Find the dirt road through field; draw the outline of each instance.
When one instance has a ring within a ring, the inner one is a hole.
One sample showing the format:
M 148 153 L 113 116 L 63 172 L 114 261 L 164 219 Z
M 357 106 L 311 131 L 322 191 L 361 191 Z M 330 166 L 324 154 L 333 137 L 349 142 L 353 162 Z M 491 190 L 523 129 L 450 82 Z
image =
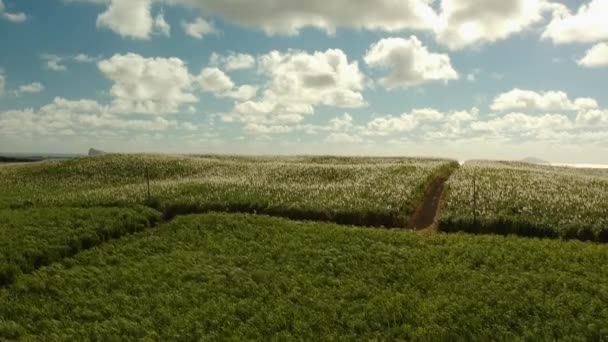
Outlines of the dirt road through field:
M 433 181 L 427 190 L 423 201 L 411 218 L 408 226 L 416 230 L 421 230 L 432 226 L 438 213 L 447 177 L 439 177 L 433 180 Z

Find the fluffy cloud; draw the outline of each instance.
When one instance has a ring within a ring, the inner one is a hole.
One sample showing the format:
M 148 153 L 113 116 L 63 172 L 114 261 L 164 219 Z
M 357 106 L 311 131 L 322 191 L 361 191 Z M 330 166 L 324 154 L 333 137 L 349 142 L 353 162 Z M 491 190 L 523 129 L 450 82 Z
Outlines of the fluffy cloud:
M 109 135 L 115 135 L 121 132 L 137 133 L 166 131 L 171 128 L 190 130 L 196 126 L 186 122 L 178 122 L 160 117 L 155 117 L 149 120 L 137 119 L 128 119 L 121 116 L 114 116 L 110 107 L 102 105 L 95 101 L 86 99 L 74 101 L 56 97 L 53 102 L 44 106 L 37 110 L 29 109 L 25 110 L 0 112 L 0 135 L 7 136 L 32 137 L 51 136 L 57 137 L 72 135 L 96 135 L 101 133 Z
M 52 103 L 42 107 L 37 111 L 30 109 L 19 111 L 0 112 L 0 133 L 7 135 L 29 136 L 52 135 L 72 135 L 77 126 L 77 122 L 79 115 L 89 113 L 100 114 L 106 110 L 95 101 L 87 100 L 71 101 L 61 98 L 55 98 Z
M 460 49 L 467 46 L 502 40 L 517 32 L 521 32 L 542 19 L 542 13 L 545 8 L 543 0 L 489 0 L 484 1 L 472 0 L 442 0 L 441 8 L 440 24 L 435 28 L 438 42 L 452 49 Z
M 5 7 L 4 3 L 0 0 L 0 17 L 8 21 L 15 23 L 21 23 L 27 20 L 27 15 L 23 13 L 13 13 L 5 12 Z
M 177 58 L 145 58 L 139 55 L 130 53 L 125 55 L 115 55 L 111 58 L 99 62 L 98 67 L 105 77 L 114 82 L 110 92 L 114 98 L 113 107 L 115 111 L 127 113 L 164 114 L 177 112 L 182 105 L 198 102 L 198 98 L 189 92 L 192 80 L 184 62 Z
M 106 11 L 100 14 L 97 19 L 97 26 L 107 28 L 115 32 L 123 37 L 127 37 L 135 39 L 148 39 L 151 32 L 154 26 L 154 21 L 151 14 L 151 0 L 110 0 L 110 3 Z
M 591 110 L 587 111 L 582 111 L 577 114 L 576 121 L 577 125 L 584 127 L 596 127 L 594 128 L 608 127 L 608 110 Z
M 388 116 L 373 119 L 360 131 L 362 135 L 396 137 L 403 141 L 409 141 L 419 143 L 426 141 L 438 142 L 443 141 L 455 141 L 475 139 L 482 139 L 485 143 L 493 140 L 500 141 L 520 141 L 524 138 L 528 141 L 546 141 L 559 142 L 565 139 L 572 139 L 587 133 L 592 125 L 607 125 L 608 113 L 599 111 L 591 111 L 584 116 L 580 113 L 576 123 L 571 120 L 568 116 L 560 114 L 553 114 L 533 115 L 515 112 L 511 112 L 498 117 L 486 118 L 480 117 L 478 108 L 467 111 L 458 111 L 442 112 L 435 109 L 426 108 L 424 109 L 415 109 L 400 116 Z
M 229 76 L 219 69 L 214 67 L 212 68 L 204 68 L 199 76 L 198 75 L 197 81 L 203 91 L 210 92 L 219 97 L 227 97 L 236 99 L 240 101 L 246 101 L 256 96 L 257 92 L 257 87 L 249 85 L 243 85 L 237 88 Z
M 608 43 L 599 43 L 594 46 L 586 52 L 585 56 L 581 59 L 576 62 L 582 66 L 591 68 L 596 67 L 601 67 L 608 66 Z
M 201 18 L 197 18 L 195 21 L 190 23 L 182 22 L 182 26 L 185 32 L 190 36 L 201 40 L 204 36 L 218 32 L 215 28 L 212 23 L 210 23 L 205 20 Z
M 270 134 L 284 129 L 271 129 L 267 127 L 294 127 L 302 122 L 305 115 L 314 114 L 316 106 L 322 105 L 346 108 L 357 108 L 365 105 L 362 93 L 365 81 L 357 62 L 349 62 L 347 56 L 340 50 L 330 50 L 310 54 L 302 51 L 290 50 L 286 52 L 273 51 L 258 58 L 258 72 L 269 78 L 259 98 L 241 102 L 236 104 L 233 111 L 222 115 L 222 120 L 231 122 L 236 121 L 247 123 L 249 133 Z M 265 131 L 261 126 L 266 126 L 269 131 Z
M 345 112 L 342 116 L 331 119 L 329 123 L 328 129 L 334 131 L 347 131 L 353 128 L 354 126 L 353 119 L 351 115 Z
M 447 139 L 461 136 L 470 130 L 469 126 L 471 122 L 478 120 L 479 111 L 476 107 L 468 111 L 460 111 L 442 112 L 435 109 L 427 108 L 415 109 L 410 112 L 406 112 L 399 116 L 392 116 L 380 117 L 372 119 L 363 130 L 363 135 L 382 136 L 405 133 L 409 136 L 416 136 L 420 139 L 430 138 L 433 139 Z
M 98 25 L 107 27 L 124 36 L 135 38 L 147 38 L 152 27 L 151 6 L 153 2 L 199 9 L 204 15 L 216 15 L 230 22 L 243 26 L 261 30 L 269 34 L 278 34 L 291 35 L 298 34 L 300 30 L 306 27 L 313 27 L 332 33 L 339 27 L 344 27 L 395 32 L 410 29 L 432 29 L 437 24 L 438 18 L 431 6 L 431 0 L 389 0 L 363 1 L 335 0 L 330 3 L 319 1 L 277 0 L 258 1 L 240 0 L 227 1 L 218 0 L 83 0 L 96 3 L 109 3 L 108 7 L 98 18 Z
M 459 78 L 458 74 L 451 65 L 449 56 L 445 54 L 430 53 L 414 35 L 408 39 L 398 38 L 389 38 L 383 39 L 371 46 L 364 59 L 367 64 L 373 67 L 382 67 L 390 69 L 389 75 L 381 79 L 380 83 L 388 89 L 399 87 L 405 88 L 433 81 L 441 80 L 446 81 Z
M 227 97 L 235 99 L 239 101 L 245 101 L 249 100 L 253 98 L 257 95 L 258 87 L 250 85 L 242 85 L 220 95 L 220 97 Z
M 300 124 L 304 119 L 304 115 L 313 113 L 313 108 L 309 106 L 302 107 L 295 105 L 277 103 L 273 103 L 266 101 L 244 101 L 236 105 L 232 113 L 227 113 L 222 116 L 222 120 L 226 122 L 242 122 L 248 125 L 253 124 L 271 126 L 294 126 Z
M 540 116 L 534 116 L 521 113 L 509 113 L 503 116 L 486 121 L 473 122 L 471 125 L 473 131 L 487 132 L 497 134 L 510 134 L 523 135 L 538 134 L 543 131 L 558 131 L 570 129 L 573 125 L 569 118 L 565 115 L 553 114 L 547 114 Z
M 64 60 L 62 57 L 56 55 L 50 54 L 43 54 L 39 57 L 45 62 L 45 68 L 49 70 L 56 71 L 63 71 L 67 70 L 67 67 L 63 64 L 62 64 Z
M 347 27 L 389 31 L 398 31 L 406 29 L 426 29 L 432 27 L 436 19 L 436 15 L 430 5 L 428 0 L 388 0 L 366 1 L 334 0 L 330 2 L 324 1 L 274 0 L 260 1 L 238 0 L 229 1 L 219 0 L 174 0 L 173 2 L 200 8 L 203 12 L 218 15 L 231 22 L 245 26 L 260 29 L 270 34 L 297 34 L 303 27 L 315 27 L 331 33 L 338 27 Z
M 562 5 L 555 7 L 553 14 L 553 18 L 544 31 L 542 35 L 542 39 L 549 39 L 558 44 L 572 43 L 576 42 L 589 43 L 608 40 L 608 25 L 606 25 L 606 15 L 608 12 L 608 0 L 592 0 L 587 4 L 582 4 L 575 15 L 568 8 Z
M 45 89 L 44 85 L 38 82 L 36 82 L 29 84 L 20 86 L 18 90 L 16 91 L 17 95 L 19 95 L 25 93 L 37 93 L 41 92 Z
M 491 106 L 491 110 L 498 111 L 525 110 L 536 111 L 557 111 L 580 110 L 597 108 L 598 104 L 594 99 L 588 98 L 577 98 L 572 101 L 565 92 L 559 91 L 548 91 L 540 93 L 528 90 L 522 90 L 516 88 L 508 92 L 501 94 L 495 98 Z
M 159 15 L 154 20 L 151 12 L 153 4 L 184 7 L 199 10 L 202 16 L 219 16 L 224 20 L 242 26 L 261 30 L 269 34 L 293 35 L 308 27 L 317 28 L 331 34 L 340 27 L 390 32 L 413 30 L 427 31 L 434 34 L 438 42 L 452 49 L 460 49 L 468 46 L 499 41 L 531 28 L 542 21 L 544 13 L 553 10 L 553 19 L 542 36 L 557 42 L 580 41 L 596 41 L 607 38 L 608 34 L 602 22 L 602 13 L 606 12 L 608 0 L 593 0 L 579 9 L 574 16 L 566 6 L 546 0 L 515 0 L 511 1 L 493 0 L 482 1 L 476 0 L 386 0 L 364 1 L 335 0 L 330 3 L 322 1 L 274 0 L 259 1 L 239 0 L 226 1 L 222 0 L 80 0 L 108 5 L 97 21 L 98 26 L 108 28 L 124 37 L 146 40 L 155 28 L 162 33 L 168 32 L 166 22 Z M 186 33 L 199 39 L 215 31 L 213 25 L 199 17 L 194 22 L 181 23 Z
M 231 90 L 234 86 L 234 84 L 230 78 L 223 72 L 217 68 L 204 68 L 201 73 L 198 80 L 201 87 L 204 91 L 212 92 L 217 93 L 225 92 Z
M 210 58 L 210 64 L 214 66 L 221 66 L 230 71 L 248 69 L 255 67 L 256 63 L 255 59 L 252 55 L 239 53 L 240 54 L 236 54 L 232 53 L 226 56 L 221 55 L 216 53 L 213 53 Z
M 364 87 L 364 76 L 360 71 L 357 62 L 349 62 L 345 53 L 338 49 L 331 49 L 324 52 L 317 52 L 310 54 L 299 51 L 289 51 L 284 53 L 273 51 L 259 58 L 259 69 L 261 73 L 268 76 L 271 80 L 264 93 L 265 99 L 269 101 L 281 102 L 304 107 L 320 105 L 349 108 L 362 107 L 365 103 L 361 92 Z
M 404 113 L 400 116 L 397 117 L 393 116 L 379 117 L 372 120 L 367 124 L 368 133 L 374 135 L 387 135 L 393 133 L 413 131 L 421 125 L 425 123 L 436 123 L 441 121 L 445 118 L 445 114 L 433 109 L 426 108 L 422 109 L 416 109 L 409 113 Z

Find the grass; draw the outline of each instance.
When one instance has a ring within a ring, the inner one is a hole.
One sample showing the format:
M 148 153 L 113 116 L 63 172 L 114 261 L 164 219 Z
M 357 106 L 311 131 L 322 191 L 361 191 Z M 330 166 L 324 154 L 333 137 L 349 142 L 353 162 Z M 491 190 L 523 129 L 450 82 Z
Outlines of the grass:
M 186 340 L 294 339 L 317 340 L 421 339 L 426 340 L 600 340 L 608 336 L 608 272 L 604 266 L 608 263 L 608 246 L 600 244 L 494 236 L 474 236 L 459 234 L 441 234 L 426 236 L 400 231 L 361 229 L 318 223 L 305 223 L 261 216 L 216 213 L 175 218 L 171 223 L 108 243 L 19 278 L 11 287 L 0 290 L 0 339 L 73 340 L 123 340 L 127 339 Z
M 118 208 L 92 208 L 88 209 L 70 208 L 34 208 L 14 210 L 0 210 L 0 287 L 12 283 L 19 274 L 30 272 L 40 267 L 76 254 L 81 251 L 90 248 L 108 240 L 141 230 L 153 224 L 160 217 L 155 211 L 145 208 L 134 209 Z

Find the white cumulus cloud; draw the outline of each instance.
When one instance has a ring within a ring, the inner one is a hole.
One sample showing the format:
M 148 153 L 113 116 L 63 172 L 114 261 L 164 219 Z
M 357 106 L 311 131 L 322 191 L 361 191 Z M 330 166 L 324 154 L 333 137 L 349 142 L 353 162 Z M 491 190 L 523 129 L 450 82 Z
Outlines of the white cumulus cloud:
M 249 100 L 237 102 L 232 112 L 222 114 L 222 120 L 228 122 L 242 122 L 251 128 L 253 123 L 257 129 L 248 129 L 249 133 L 272 134 L 274 130 L 266 131 L 260 127 L 289 127 L 294 129 L 303 121 L 305 116 L 314 114 L 316 107 L 322 105 L 343 108 L 358 108 L 366 105 L 362 92 L 365 86 L 365 78 L 359 69 L 357 62 L 349 62 L 345 53 L 337 49 L 331 49 L 326 51 L 310 53 L 296 50 L 289 50 L 284 52 L 272 51 L 257 58 L 257 62 L 259 74 L 269 79 L 262 87 L 259 97 L 252 96 Z
M 537 92 L 530 90 L 524 90 L 516 88 L 508 92 L 498 95 L 490 107 L 493 111 L 512 111 L 516 110 L 531 111 L 563 111 L 589 109 L 597 108 L 598 104 L 594 99 L 583 97 L 571 100 L 565 92 L 561 91 L 553 91 Z
M 160 117 L 155 117 L 149 120 L 139 119 L 129 119 L 113 114 L 110 107 L 100 104 L 93 100 L 84 99 L 78 100 L 70 100 L 62 98 L 55 98 L 52 103 L 43 106 L 37 110 L 31 109 L 0 112 L 0 135 L 4 136 L 33 137 L 39 138 L 45 136 L 59 137 L 76 135 L 83 136 L 96 136 L 100 134 L 116 136 L 117 132 L 129 132 L 129 134 L 147 132 L 160 132 L 168 129 L 181 127 L 186 128 L 193 125 L 185 121 L 180 123 Z
M 159 115 L 178 112 L 181 106 L 198 102 L 198 98 L 190 92 L 192 80 L 185 63 L 180 58 L 145 58 L 136 54 L 130 53 L 125 55 L 115 55 L 109 59 L 103 60 L 98 63 L 98 67 L 105 77 L 114 82 L 110 92 L 113 97 L 113 109 L 118 112 L 131 113 L 155 114 Z
M 308 53 L 294 50 L 286 52 L 273 51 L 259 58 L 259 69 L 262 74 L 269 76 L 271 80 L 264 93 L 265 100 L 305 106 L 325 105 L 337 107 L 352 108 L 362 107 L 365 103 L 362 93 L 364 86 L 364 76 L 360 71 L 357 62 L 349 62 L 345 53 L 338 49 L 332 49 L 322 52 Z
M 450 61 L 450 57 L 446 54 L 432 53 L 414 35 L 408 39 L 398 38 L 389 38 L 383 39 L 371 46 L 364 59 L 367 64 L 373 67 L 381 67 L 389 69 L 389 75 L 381 79 L 380 83 L 388 89 L 399 87 L 409 87 L 433 81 L 445 81 L 458 79 L 459 75 L 453 68 Z
M 599 67 L 603 67 L 608 66 L 608 43 L 600 43 L 595 45 L 586 52 L 584 57 L 577 61 L 579 65 L 590 68 Z
M 296 34 L 304 27 L 314 27 L 332 33 L 339 27 L 346 27 L 388 31 L 398 31 L 408 29 L 427 29 L 433 26 L 437 16 L 430 5 L 430 0 L 387 0 L 365 1 L 338 0 L 326 1 L 275 0 L 258 1 L 242 0 L 174 0 L 173 2 L 201 9 L 203 13 L 208 13 L 217 15 L 231 22 L 244 26 L 263 30 L 269 34 Z
M 249 54 L 238 53 L 240 54 L 231 53 L 225 56 L 215 53 L 213 53 L 210 58 L 210 64 L 214 66 L 221 66 L 230 71 L 248 69 L 254 68 L 256 64 L 255 57 Z
M 369 132 L 376 135 L 384 135 L 397 132 L 405 132 L 412 131 L 418 128 L 422 124 L 427 123 L 440 122 L 445 118 L 445 114 L 434 109 L 425 108 L 423 109 L 416 109 L 409 113 L 404 113 L 400 116 L 396 117 L 395 116 L 379 117 L 370 121 L 367 126 Z
M 541 132 L 566 130 L 572 128 L 573 124 L 567 116 L 558 114 L 545 114 L 541 116 L 534 116 L 522 113 L 509 113 L 503 116 L 486 121 L 473 122 L 471 126 L 474 131 L 505 134 L 505 133 L 525 135 L 532 134 L 537 134 Z
M 97 19 L 97 26 L 107 28 L 123 37 L 127 37 L 135 39 L 148 39 L 154 27 L 154 21 L 151 14 L 151 0 L 110 0 L 110 3 L 106 11 L 100 14 Z
M 577 114 L 576 121 L 577 125 L 585 127 L 604 128 L 608 127 L 608 110 L 602 110 L 596 109 L 594 110 L 582 111 Z
M 201 73 L 198 80 L 201 87 L 204 91 L 212 92 L 217 93 L 225 92 L 231 90 L 234 86 L 233 81 L 224 72 L 217 68 L 204 68 Z
M 516 88 L 508 92 L 498 95 L 494 100 L 491 106 L 491 110 L 498 111 L 527 110 L 534 111 L 559 111 L 580 110 L 597 108 L 598 104 L 594 99 L 588 98 L 577 98 L 572 101 L 564 91 L 553 91 L 537 92 L 529 90 L 523 90 Z
M 258 88 L 251 85 L 244 85 L 237 87 L 230 77 L 217 67 L 209 67 L 203 69 L 197 79 L 197 81 L 202 90 L 213 94 L 218 97 L 227 97 L 242 101 L 246 101 L 256 96 Z
M 190 36 L 199 39 L 201 39 L 210 34 L 216 33 L 217 31 L 213 24 L 207 21 L 202 18 L 197 18 L 195 21 L 190 23 L 182 22 L 182 26 L 185 32 Z
M 477 45 L 502 40 L 516 33 L 523 31 L 542 19 L 542 13 L 545 9 L 544 0 L 486 0 L 482 1 L 476 0 L 442 0 L 441 5 L 440 23 L 435 29 L 438 41 L 451 49 L 460 49 L 472 45 Z
M 608 14 L 608 0 L 591 0 L 590 2 L 582 4 L 574 15 L 566 6 L 557 6 L 553 13 L 553 18 L 547 26 L 542 35 L 542 39 L 549 39 L 557 44 L 576 43 L 590 43 L 608 40 L 608 26 L 606 23 L 606 17 Z

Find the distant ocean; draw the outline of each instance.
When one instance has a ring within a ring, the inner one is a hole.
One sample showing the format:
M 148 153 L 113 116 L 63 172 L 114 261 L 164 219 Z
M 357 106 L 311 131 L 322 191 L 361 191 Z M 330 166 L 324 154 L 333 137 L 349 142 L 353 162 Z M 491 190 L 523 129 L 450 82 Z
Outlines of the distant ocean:
M 602 169 L 606 168 L 607 170 L 608 168 L 608 164 L 589 164 L 569 163 L 548 163 L 548 165 L 555 166 L 567 167 L 580 168 Z M 462 165 L 466 162 L 468 161 L 464 160 L 458 160 L 459 164 Z M 542 165 L 544 164 L 539 164 Z
M 608 164 L 580 164 L 560 163 L 551 163 L 552 166 L 561 166 L 579 168 L 608 168 Z

